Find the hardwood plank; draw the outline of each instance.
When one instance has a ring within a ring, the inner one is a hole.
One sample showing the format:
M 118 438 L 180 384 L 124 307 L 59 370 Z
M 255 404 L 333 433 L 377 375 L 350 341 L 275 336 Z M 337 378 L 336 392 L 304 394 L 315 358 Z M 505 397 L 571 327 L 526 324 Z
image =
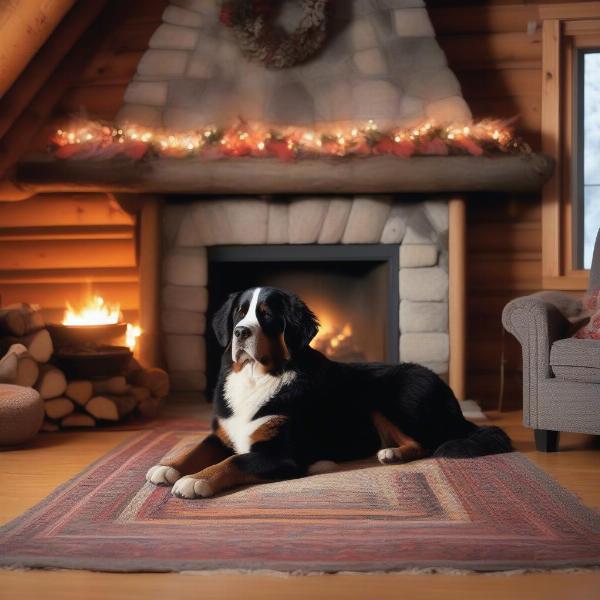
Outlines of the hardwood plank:
M 94 226 L 78 226 L 22 227 L 16 227 L 0 228 L 0 241 L 67 240 L 88 240 L 92 239 L 113 240 L 134 240 L 134 228 L 130 225 L 120 225 L 112 226 L 96 225 Z
M 123 99 L 126 88 L 126 84 L 117 84 L 115 85 L 93 85 L 75 86 L 71 87 L 61 99 L 56 108 L 55 115 L 62 113 L 69 115 L 86 113 L 91 119 L 113 120 L 117 113 L 123 103 Z
M 96 282 L 138 282 L 138 275 L 137 268 L 129 267 L 104 267 L 97 268 L 62 268 L 19 270 L 8 270 L 0 271 L 0 284 L 11 285 L 16 285 L 32 283 L 47 283 L 51 284 L 68 283 L 80 283 L 89 281 Z
M 129 240 L 78 240 L 74 241 L 64 240 L 50 240 L 48 241 L 22 241 L 0 242 L 0 270 L 86 268 L 110 267 L 135 267 L 135 259 L 134 244 Z
M 23 284 L 8 284 L 0 283 L 0 297 L 2 304 L 25 303 L 38 304 L 47 310 L 64 310 L 67 301 L 74 305 L 82 305 L 90 296 L 98 295 L 104 298 L 108 303 L 119 303 L 124 310 L 138 310 L 139 304 L 138 282 L 102 282 L 91 280 L 87 282 L 73 283 L 48 283 L 38 282 Z
M 539 68 L 525 68 L 521 69 L 485 69 L 465 71 L 460 73 L 459 78 L 463 91 L 463 95 L 471 100 L 478 98 L 515 98 L 531 96 L 541 96 L 541 72 Z
M 473 227 L 469 232 L 467 240 L 468 254 L 476 259 L 476 253 L 524 253 L 541 253 L 541 224 L 537 222 L 524 222 L 522 223 L 496 223 L 488 227 Z
M 86 65 L 78 80 L 76 85 L 80 86 L 87 85 L 115 85 L 126 86 L 129 82 L 135 73 L 139 62 L 144 53 L 143 51 L 127 51 L 123 52 L 111 51 L 102 51 L 94 54 L 92 58 Z
M 133 225 L 134 219 L 120 208 L 118 204 L 107 195 L 91 193 L 86 194 L 66 193 L 57 194 L 40 194 L 23 201 L 0 203 L 0 226 L 13 228 L 24 227 L 75 226 L 110 225 Z
M 439 35 L 437 39 L 446 54 L 449 63 L 452 68 L 475 64 L 480 65 L 492 65 L 499 62 L 508 61 L 537 61 L 541 59 L 541 36 L 538 32 L 529 36 L 526 31 L 516 33 L 501 33 L 465 34 L 458 36 Z M 473 48 L 477 48 L 477 52 L 473 52 Z
M 527 31 L 528 22 L 538 20 L 538 8 L 532 5 L 489 6 L 483 5 L 470 7 L 467 11 L 463 6 L 450 6 L 429 8 L 429 14 L 434 28 L 438 35 L 474 33 L 503 33 L 522 32 Z

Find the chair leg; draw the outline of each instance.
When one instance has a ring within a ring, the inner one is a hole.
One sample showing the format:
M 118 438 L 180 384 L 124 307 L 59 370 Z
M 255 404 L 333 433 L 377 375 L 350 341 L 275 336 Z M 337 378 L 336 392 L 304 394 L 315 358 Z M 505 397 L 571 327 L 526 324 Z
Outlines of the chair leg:
M 535 429 L 534 432 L 536 449 L 541 452 L 555 452 L 559 450 L 559 440 L 560 432 L 549 430 Z

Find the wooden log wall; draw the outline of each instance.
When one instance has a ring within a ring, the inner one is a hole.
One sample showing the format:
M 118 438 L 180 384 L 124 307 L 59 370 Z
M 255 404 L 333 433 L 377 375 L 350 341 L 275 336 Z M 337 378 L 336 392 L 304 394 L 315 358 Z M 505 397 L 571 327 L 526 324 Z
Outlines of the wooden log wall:
M 476 117 L 519 117 L 518 129 L 535 149 L 540 149 L 541 86 L 541 35 L 534 25 L 539 2 L 523 0 L 428 0 L 427 4 L 440 42 L 463 88 L 463 92 Z M 540 195 L 511 196 L 473 196 L 468 206 L 467 274 L 468 278 L 467 365 L 467 394 L 490 408 L 495 406 L 498 398 L 503 337 L 500 317 L 503 305 L 513 297 L 541 288 L 541 220 Z M 116 249 L 133 242 L 116 236 L 124 232 L 115 228 L 127 226 L 114 215 L 106 222 L 101 219 L 90 222 L 51 222 L 56 237 L 61 227 L 69 229 L 70 238 L 34 239 L 38 249 L 25 251 L 22 259 L 12 253 L 0 267 L 0 287 L 8 299 L 30 300 L 51 299 L 56 305 L 68 289 L 80 289 L 86 269 L 83 262 L 101 279 L 108 300 L 118 290 L 130 308 L 135 306 L 135 276 L 132 270 L 133 245 L 122 257 Z M 166 5 L 166 0 L 147 0 L 108 35 L 79 78 L 59 102 L 54 118 L 80 112 L 106 119 L 112 119 L 120 107 L 125 89 Z M 505 341 L 506 379 L 505 407 L 518 406 L 521 401 L 521 357 L 519 345 L 507 334 Z M 95 254 L 102 245 L 107 251 L 105 260 L 77 258 L 57 269 L 49 269 L 51 252 L 56 256 L 83 249 L 84 245 Z M 63 201 L 75 203 L 83 212 L 100 210 L 100 197 L 89 203 L 69 197 Z M 5 210 L 18 214 L 26 205 L 7 207 L 0 206 L 0 219 L 3 235 L 15 235 L 6 231 Z M 21 280 L 16 276 L 18 259 L 28 265 Z M 42 149 L 46 143 L 46 131 L 37 137 L 35 148 Z M 3 245 L 19 243 L 17 239 L 3 237 L 0 241 Z M 72 236 L 85 233 L 82 227 L 88 227 L 86 241 Z M 38 222 L 27 227 L 46 227 Z M 21 218 L 26 223 L 26 212 L 20 212 Z M 57 219 L 58 209 L 51 216 Z
M 510 299 L 541 289 L 541 199 L 539 194 L 513 195 L 474 195 L 468 204 L 467 219 L 467 396 L 480 400 L 487 409 L 497 406 L 500 388 L 500 365 L 504 355 L 505 377 L 504 408 L 520 407 L 522 398 L 521 355 L 520 346 L 510 334 L 503 334 L 500 318 L 503 307 Z M 447 56 L 450 65 L 461 83 L 464 96 L 476 118 L 495 117 L 518 118 L 516 127 L 534 149 L 540 150 L 541 106 L 541 33 L 536 27 L 538 1 L 493 0 L 474 2 L 463 0 L 431 0 L 427 2 L 438 39 Z
M 108 303 L 119 302 L 127 320 L 138 322 L 138 281 L 135 246 L 135 224 L 133 218 L 122 210 L 115 200 L 104 194 L 53 194 L 35 196 L 25 201 L 0 202 L 0 304 L 6 305 L 17 302 L 28 302 L 42 305 L 46 321 L 61 321 L 67 300 L 75 307 L 92 294 L 100 294 Z

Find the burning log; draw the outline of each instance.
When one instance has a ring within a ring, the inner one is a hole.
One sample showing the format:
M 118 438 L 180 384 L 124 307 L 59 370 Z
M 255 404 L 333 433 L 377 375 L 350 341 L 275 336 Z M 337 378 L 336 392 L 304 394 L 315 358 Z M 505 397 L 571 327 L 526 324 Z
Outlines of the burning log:
M 67 386 L 67 382 L 65 376 L 61 370 L 49 365 L 42 365 L 40 369 L 40 375 L 35 386 L 39 393 L 42 399 L 47 400 L 61 396 L 65 393 Z
M 54 420 L 58 420 L 74 412 L 75 406 L 73 402 L 67 398 L 63 397 L 59 397 L 44 402 L 44 408 L 47 417 Z
M 66 396 L 78 405 L 84 407 L 93 395 L 93 387 L 91 381 L 83 380 L 76 380 L 68 382 L 68 384 L 65 393 Z
M 61 426 L 66 428 L 75 427 L 96 427 L 96 421 L 91 415 L 83 413 L 74 413 L 67 416 L 61 420 Z
M 85 410 L 94 417 L 101 420 L 118 421 L 129 415 L 136 407 L 138 403 L 137 399 L 133 395 L 121 396 L 112 396 L 104 395 L 94 397 L 85 405 Z
M 23 336 L 43 328 L 45 323 L 41 312 L 39 306 L 26 304 L 18 304 L 8 306 L 0 310 L 0 334 L 10 336 Z

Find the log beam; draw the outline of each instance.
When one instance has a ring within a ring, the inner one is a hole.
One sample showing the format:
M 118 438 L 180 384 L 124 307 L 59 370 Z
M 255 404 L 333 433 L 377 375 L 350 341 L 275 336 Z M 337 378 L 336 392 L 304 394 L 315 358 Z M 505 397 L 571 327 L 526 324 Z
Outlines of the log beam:
M 0 98 L 4 95 L 34 55 L 43 44 L 76 0 L 55 0 L 51 2 L 11 2 L 5 1 L 0 4 L 0 11 L 2 15 L 0 22 Z
M 304 160 L 288 163 L 273 159 L 257 159 L 247 158 L 206 161 L 195 159 L 160 159 L 135 162 L 123 158 L 103 161 L 79 161 L 57 160 L 47 156 L 27 159 L 19 165 L 16 175 L 16 183 L 20 189 L 33 193 L 58 191 L 65 192 L 194 193 L 245 194 L 300 193 L 371 193 L 508 191 L 529 192 L 538 190 L 552 174 L 554 163 L 552 158 L 539 154 L 491 157 L 452 156 L 448 157 L 415 157 L 405 160 L 387 156 L 365 158 Z
M 27 67 L 4 96 L 0 93 L 0 138 L 2 137 L 40 89 L 51 76 L 59 63 L 102 11 L 107 0 L 97 0 L 93 2 L 79 2 L 69 11 L 37 54 L 32 58 Z M 53 7 L 55 11 L 62 5 L 67 8 L 73 4 L 73 0 L 61 0 L 61 2 L 46 3 L 48 7 Z M 38 6 L 37 11 L 41 13 L 40 3 L 30 2 L 12 3 L 22 8 L 29 7 L 30 12 L 33 7 Z M 24 35 L 20 42 L 27 39 Z

